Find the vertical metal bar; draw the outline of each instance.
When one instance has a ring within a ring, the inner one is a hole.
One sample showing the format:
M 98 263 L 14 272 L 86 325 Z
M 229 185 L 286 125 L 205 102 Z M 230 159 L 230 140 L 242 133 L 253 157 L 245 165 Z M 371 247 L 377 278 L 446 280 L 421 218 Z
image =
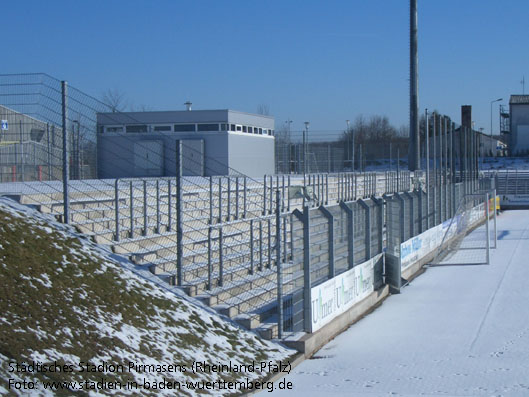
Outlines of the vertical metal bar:
M 223 285 L 223 229 L 222 225 L 221 225 L 218 230 L 219 250 L 219 273 L 218 284 L 221 288 Z
M 168 197 L 168 216 L 167 227 L 167 231 L 172 231 L 172 192 L 171 179 L 167 179 Z
M 114 240 L 117 242 L 121 241 L 120 240 L 120 221 L 119 200 L 120 202 L 119 193 L 119 179 L 118 177 L 115 181 L 115 235 Z
M 263 208 L 262 215 L 266 215 L 267 207 L 267 201 L 266 203 L 267 197 L 267 179 L 266 175 L 264 175 L 263 196 Z
M 243 188 L 244 192 L 243 197 L 243 218 L 246 218 L 247 204 L 247 181 L 246 176 L 244 176 L 243 183 Z
M 207 244 L 208 252 L 208 274 L 207 289 L 210 290 L 213 288 L 212 283 L 213 264 L 212 263 L 212 227 L 210 224 L 208 227 L 208 246 Z
M 273 212 L 273 205 L 274 201 L 273 196 L 273 176 L 271 175 L 269 176 L 270 180 L 270 189 L 269 208 L 269 214 L 272 214 Z
M 156 182 L 156 233 L 159 234 L 160 232 L 160 194 L 159 183 L 159 179 L 157 179 Z
M 290 212 L 290 194 L 291 180 L 290 175 L 288 175 L 288 186 L 287 203 L 287 211 Z
M 177 285 L 181 287 L 183 280 L 183 240 L 183 224 L 182 207 L 183 203 L 182 184 L 182 141 L 177 139 L 176 144 L 176 218 L 177 222 L 176 226 L 177 230 L 177 258 L 176 262 L 177 270 Z
M 218 203 L 219 201 L 218 210 L 218 223 L 222 223 L 223 222 L 222 215 L 222 177 L 219 177 L 218 184 L 219 182 L 219 190 L 218 188 L 219 195 L 218 193 L 219 198 Z
M 209 222 L 210 226 L 213 222 L 213 178 L 211 175 L 209 178 Z
M 354 225 L 353 210 L 350 208 L 342 201 L 339 205 L 340 205 L 341 209 L 346 212 L 347 220 L 347 232 L 348 254 L 348 268 L 351 269 L 354 267 Z
M 489 197 L 490 197 L 489 193 L 486 193 L 486 204 L 485 202 L 486 217 L 486 263 L 490 265 L 490 242 L 489 221 Z
M 312 332 L 311 303 L 311 291 L 310 268 L 310 219 L 308 206 L 303 207 L 303 267 L 304 281 L 303 296 L 304 330 L 306 332 Z
M 494 220 L 494 249 L 498 248 L 497 247 L 497 202 L 497 198 L 496 189 L 494 189 L 493 192 L 493 196 Z
M 235 205 L 235 219 L 239 219 L 239 179 L 238 175 L 235 179 L 236 186 L 236 190 L 235 192 L 236 196 Z
M 272 256 L 271 250 L 272 246 L 271 248 L 271 220 L 269 217 L 267 220 L 267 232 L 268 236 L 267 245 L 267 265 L 266 267 L 270 269 L 272 265 L 271 262 L 271 254 Z
M 282 175 L 282 207 L 282 212 L 286 211 L 285 210 L 285 175 Z
M 259 220 L 259 265 L 258 270 L 261 271 L 263 270 L 263 235 L 262 224 L 262 220 Z
M 254 221 L 252 218 L 250 221 L 250 268 L 249 273 L 250 275 L 254 274 L 254 229 L 253 225 Z
M 67 81 L 61 81 L 62 112 L 62 141 L 63 149 L 62 147 L 63 185 L 63 222 L 69 225 L 70 221 L 69 189 L 69 158 L 67 128 L 68 111 L 67 92 Z
M 143 227 L 142 236 L 146 236 L 148 232 L 148 228 L 147 211 L 148 211 L 147 204 L 147 181 L 143 179 Z
M 52 163 L 51 157 L 50 134 L 49 127 L 49 123 L 46 123 L 47 147 L 47 157 L 48 173 L 48 177 L 47 179 L 48 181 L 52 179 L 51 175 L 52 173 L 51 163 Z
M 287 262 L 288 258 L 287 243 L 287 219 L 284 215 L 283 220 L 283 261 L 286 262 Z
M 280 193 L 279 186 L 277 186 L 276 195 L 276 255 L 277 277 L 277 293 L 278 315 L 278 338 L 281 339 L 283 332 L 283 303 L 282 286 L 283 282 L 282 277 L 281 254 L 281 239 L 280 206 Z
M 129 237 L 132 238 L 134 237 L 134 194 L 133 181 L 130 181 L 130 191 L 129 208 L 130 222 L 130 226 Z
M 227 178 L 227 213 L 226 220 L 229 221 L 230 221 L 231 217 L 231 178 L 229 175 Z
M 327 174 L 326 173 L 325 180 L 325 185 L 326 195 L 325 204 L 328 205 L 329 203 L 329 183 L 328 179 L 329 175 Z

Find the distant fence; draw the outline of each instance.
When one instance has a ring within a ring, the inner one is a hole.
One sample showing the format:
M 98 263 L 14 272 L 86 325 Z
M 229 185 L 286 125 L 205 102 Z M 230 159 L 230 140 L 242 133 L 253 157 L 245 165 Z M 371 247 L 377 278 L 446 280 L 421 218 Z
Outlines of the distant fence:
M 429 195 L 423 188 L 386 195 L 382 198 L 361 199 L 313 209 L 295 210 L 291 216 L 290 229 L 291 240 L 282 264 L 282 283 L 278 285 L 283 290 L 279 293 L 283 301 L 282 325 L 285 331 L 299 331 L 314 332 L 342 312 L 344 306 L 350 307 L 384 284 L 390 284 L 396 292 L 401 286 L 401 267 L 406 268 L 415 262 L 412 252 L 401 252 L 402 244 L 423 233 L 445 223 L 455 215 L 460 201 L 466 194 L 494 187 L 494 182 L 486 178 L 475 182 L 471 180 L 457 183 L 448 183 L 430 187 Z M 386 266 L 384 266 L 382 253 L 385 253 Z M 393 274 L 398 265 L 398 275 Z

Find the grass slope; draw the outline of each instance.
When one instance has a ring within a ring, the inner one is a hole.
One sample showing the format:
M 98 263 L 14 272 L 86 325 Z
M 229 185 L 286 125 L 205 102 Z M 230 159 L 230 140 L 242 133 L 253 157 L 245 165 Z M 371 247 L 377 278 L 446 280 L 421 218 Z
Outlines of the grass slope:
M 77 234 L 67 226 L 56 223 L 50 218 L 35 211 L 0 198 L 0 378 L 0 393 L 16 393 L 8 388 L 8 379 L 31 380 L 38 382 L 31 395 L 71 395 L 73 387 L 65 391 L 46 392 L 42 386 L 45 381 L 68 381 L 83 382 L 85 387 L 101 380 L 122 382 L 135 381 L 141 386 L 145 382 L 176 381 L 183 385 L 188 381 L 198 381 L 262 379 L 267 371 L 215 372 L 190 371 L 193 361 L 205 361 L 212 364 L 248 364 L 270 360 L 284 360 L 293 353 L 280 345 L 262 340 L 253 333 L 245 331 L 188 298 L 177 295 L 140 277 L 116 261 L 108 251 Z M 176 394 L 174 390 L 119 390 L 118 395 L 193 395 L 204 394 L 229 395 L 228 390 L 193 391 L 181 386 Z M 10 365 L 35 362 L 72 365 L 72 372 L 10 372 Z M 122 364 L 126 370 L 115 372 L 81 372 L 77 364 L 81 362 Z M 160 371 L 152 367 L 145 371 L 128 370 L 128 362 L 157 365 L 184 365 L 188 371 Z M 75 395 L 95 395 L 116 394 L 115 390 L 76 391 Z

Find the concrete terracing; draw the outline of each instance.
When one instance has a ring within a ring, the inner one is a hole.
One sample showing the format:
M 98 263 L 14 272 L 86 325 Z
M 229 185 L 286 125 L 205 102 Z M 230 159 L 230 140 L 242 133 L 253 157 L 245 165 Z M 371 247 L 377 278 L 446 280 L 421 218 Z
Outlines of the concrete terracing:
M 282 227 L 286 226 L 286 233 L 281 230 L 282 246 L 282 268 L 287 280 L 284 293 L 299 286 L 302 281 L 302 268 L 292 262 L 291 242 L 297 232 L 291 228 L 289 212 L 303 207 L 304 195 L 288 198 L 289 185 L 292 193 L 296 186 L 303 186 L 303 177 L 272 176 L 260 181 L 240 178 L 184 178 L 182 200 L 183 248 L 182 255 L 182 286 L 185 291 L 249 328 L 255 328 L 265 337 L 272 338 L 277 336 L 277 325 L 265 322 L 276 315 L 277 286 L 275 239 L 275 192 L 278 188 L 282 195 L 280 206 L 282 215 Z M 111 245 L 114 252 L 127 256 L 138 266 L 147 267 L 155 274 L 173 285 L 176 281 L 177 267 L 176 197 L 175 180 L 163 179 L 107 181 L 73 181 L 70 185 L 70 222 L 81 232 L 91 236 L 98 243 Z M 310 187 L 305 195 L 305 203 L 315 206 L 382 195 L 398 189 L 397 183 L 409 189 L 411 176 L 407 173 L 398 180 L 394 174 L 382 173 L 372 174 L 325 174 L 306 176 L 306 182 Z M 14 197 L 24 204 L 33 205 L 42 211 L 63 218 L 62 186 L 60 182 L 44 183 L 6 184 L 0 185 L 0 193 Z M 346 260 L 343 254 L 345 243 L 334 253 L 342 262 Z M 314 233 L 322 225 L 311 225 Z M 321 252 L 323 262 L 329 252 Z

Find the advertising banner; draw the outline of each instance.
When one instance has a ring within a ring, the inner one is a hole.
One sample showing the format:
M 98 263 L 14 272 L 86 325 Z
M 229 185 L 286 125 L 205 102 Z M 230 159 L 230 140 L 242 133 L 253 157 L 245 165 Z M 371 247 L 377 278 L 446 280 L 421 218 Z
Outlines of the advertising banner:
M 360 301 L 367 297 L 370 293 L 374 291 L 374 266 L 377 261 L 381 259 L 382 253 L 373 258 L 311 289 L 311 332 L 315 332 Z

